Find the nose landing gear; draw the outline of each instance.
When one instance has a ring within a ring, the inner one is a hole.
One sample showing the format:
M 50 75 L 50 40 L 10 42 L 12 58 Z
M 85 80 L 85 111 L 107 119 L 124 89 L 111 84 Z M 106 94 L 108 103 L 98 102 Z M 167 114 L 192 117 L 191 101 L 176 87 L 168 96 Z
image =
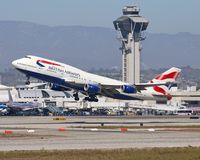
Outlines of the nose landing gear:
M 28 85 L 30 84 L 30 76 L 26 76 L 27 80 L 26 80 L 25 84 Z

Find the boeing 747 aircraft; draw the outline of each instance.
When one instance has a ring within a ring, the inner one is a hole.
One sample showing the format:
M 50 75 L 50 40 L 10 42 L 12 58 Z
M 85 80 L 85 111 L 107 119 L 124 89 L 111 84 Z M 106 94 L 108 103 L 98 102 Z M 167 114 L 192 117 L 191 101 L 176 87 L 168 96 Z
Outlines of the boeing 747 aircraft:
M 126 100 L 130 100 L 161 99 L 169 99 L 171 98 L 167 90 L 169 89 L 165 85 L 169 82 L 174 82 L 179 74 L 181 70 L 177 68 L 173 67 L 167 71 L 160 75 L 154 78 L 154 79 L 147 83 L 134 84 L 130 84 L 117 80 L 97 75 L 89 73 L 69 65 L 39 57 L 29 55 L 17 60 L 13 61 L 12 63 L 15 68 L 23 73 L 27 76 L 27 84 L 30 83 L 28 78 L 32 77 L 51 83 L 52 89 L 62 90 L 73 89 L 74 91 L 74 95 L 75 100 L 79 100 L 78 91 L 86 95 L 85 100 L 93 102 L 91 101 L 98 102 L 97 95 L 100 95 L 116 99 Z

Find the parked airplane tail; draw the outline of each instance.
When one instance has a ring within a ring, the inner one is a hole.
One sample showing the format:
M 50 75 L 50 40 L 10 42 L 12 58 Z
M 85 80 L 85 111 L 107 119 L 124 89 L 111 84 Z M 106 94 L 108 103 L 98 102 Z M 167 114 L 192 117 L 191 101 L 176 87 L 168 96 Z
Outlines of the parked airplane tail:
M 10 89 L 9 91 L 8 89 L 9 102 L 9 104 L 12 104 L 13 103 L 13 99 L 11 93 Z
M 174 83 L 180 74 L 181 70 L 181 69 L 174 67 L 171 68 L 163 73 L 158 75 L 148 83 L 156 83 L 160 82 L 160 83 L 164 82 L 169 83 L 169 84 L 165 85 L 149 87 L 148 87 L 145 89 L 153 95 L 165 95 L 169 101 L 172 97 L 169 93 L 169 91 L 172 85 L 170 84 L 172 83 Z
M 5 85 L 0 85 L 0 90 L 7 91 L 8 91 L 8 100 L 7 105 L 9 105 L 9 106 L 13 103 L 13 99 L 11 93 L 12 88 L 11 87 L 3 86 Z

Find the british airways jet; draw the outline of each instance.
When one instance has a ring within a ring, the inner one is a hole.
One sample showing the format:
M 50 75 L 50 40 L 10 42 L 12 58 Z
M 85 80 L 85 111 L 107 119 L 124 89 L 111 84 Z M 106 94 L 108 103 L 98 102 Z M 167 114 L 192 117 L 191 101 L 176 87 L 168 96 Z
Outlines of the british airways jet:
M 51 83 L 51 88 L 55 90 L 61 90 L 74 89 L 74 97 L 78 102 L 79 98 L 78 93 L 80 92 L 86 95 L 85 100 L 93 102 L 91 101 L 98 102 L 97 96 L 100 95 L 116 99 L 125 100 L 152 100 L 169 99 L 171 98 L 168 93 L 166 85 L 169 82 L 174 82 L 178 76 L 181 70 L 178 68 L 173 67 L 167 71 L 160 75 L 154 78 L 154 79 L 147 83 L 134 84 L 130 84 L 117 80 L 97 75 L 89 73 L 69 65 L 39 57 L 35 56 L 28 55 L 23 58 L 13 61 L 12 63 L 15 68 L 26 75 L 27 79 L 27 84 L 29 84 L 29 78 L 32 77 Z

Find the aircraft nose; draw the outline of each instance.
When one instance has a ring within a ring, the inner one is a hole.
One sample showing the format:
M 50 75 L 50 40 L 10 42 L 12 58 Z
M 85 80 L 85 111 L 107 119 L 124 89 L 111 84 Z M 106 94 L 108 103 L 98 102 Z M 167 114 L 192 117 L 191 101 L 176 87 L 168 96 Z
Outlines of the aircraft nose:
M 17 65 L 17 60 L 14 60 L 12 63 L 12 64 L 15 68 Z

